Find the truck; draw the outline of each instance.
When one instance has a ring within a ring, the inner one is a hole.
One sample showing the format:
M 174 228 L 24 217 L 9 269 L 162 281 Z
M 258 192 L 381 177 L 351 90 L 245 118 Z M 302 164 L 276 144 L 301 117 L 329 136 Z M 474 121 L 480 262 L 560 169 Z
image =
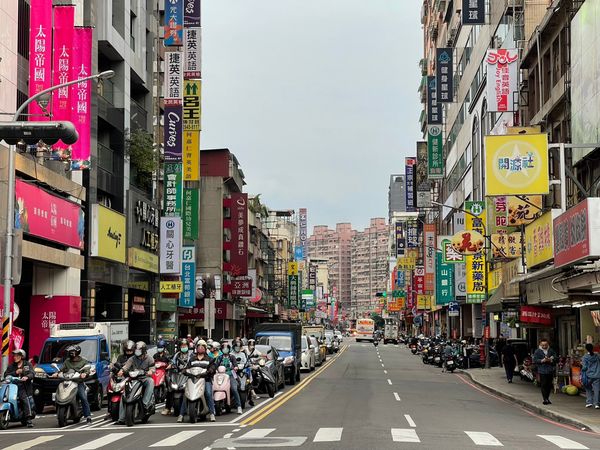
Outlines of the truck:
M 303 326 L 302 331 L 303 335 L 315 337 L 319 344 L 319 348 L 314 350 L 320 354 L 320 358 L 321 364 L 326 361 L 327 355 L 327 347 L 325 343 L 325 330 L 324 326 L 320 325 L 312 325 L 308 326 Z
M 392 318 L 386 318 L 384 326 L 384 339 L 383 337 L 384 344 L 391 342 L 397 345 L 398 343 L 399 329 L 397 320 Z
M 375 330 L 375 324 L 373 319 L 365 318 L 359 318 L 356 323 L 356 342 L 359 342 L 363 340 L 373 341 L 373 334 Z
M 296 381 L 300 381 L 300 377 L 301 357 L 302 353 L 301 347 L 302 325 L 295 323 L 263 323 L 255 326 L 255 337 L 256 345 L 271 345 L 277 350 L 283 360 L 284 372 L 288 384 L 293 385 Z
M 79 345 L 81 349 L 81 357 L 87 360 L 95 368 L 96 374 L 88 378 L 85 382 L 88 388 L 88 399 L 92 410 L 96 411 L 101 409 L 110 379 L 110 364 L 115 362 L 121 350 L 122 343 L 128 339 L 129 329 L 129 322 L 81 322 L 77 323 L 69 323 L 53 324 L 50 329 L 50 337 L 46 339 L 43 345 L 38 365 L 34 368 L 33 394 L 36 411 L 42 413 L 46 405 L 53 403 L 53 397 L 59 383 L 59 379 L 49 377 L 61 367 L 66 357 L 66 348 L 71 345 Z

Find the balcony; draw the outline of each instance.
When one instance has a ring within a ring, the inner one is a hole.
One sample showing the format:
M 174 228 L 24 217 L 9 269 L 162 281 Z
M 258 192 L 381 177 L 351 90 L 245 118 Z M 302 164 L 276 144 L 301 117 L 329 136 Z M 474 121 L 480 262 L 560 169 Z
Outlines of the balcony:
M 130 121 L 132 129 L 147 129 L 147 111 L 140 104 L 133 100 L 131 100 L 130 107 Z

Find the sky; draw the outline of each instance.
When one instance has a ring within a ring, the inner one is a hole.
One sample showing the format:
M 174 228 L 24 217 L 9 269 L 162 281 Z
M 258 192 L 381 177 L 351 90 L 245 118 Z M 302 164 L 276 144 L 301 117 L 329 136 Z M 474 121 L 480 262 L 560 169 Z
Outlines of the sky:
M 421 108 L 417 91 L 420 79 L 418 63 L 423 54 L 420 18 L 421 0 L 203 0 L 202 5 L 202 124 L 201 149 L 228 148 L 235 154 L 246 177 L 246 193 L 258 194 L 271 210 L 308 208 L 309 235 L 314 225 L 334 225 L 339 222 L 350 222 L 361 231 L 372 217 L 387 217 L 389 174 L 404 172 L 404 157 L 413 155 L 420 135 L 418 120 Z

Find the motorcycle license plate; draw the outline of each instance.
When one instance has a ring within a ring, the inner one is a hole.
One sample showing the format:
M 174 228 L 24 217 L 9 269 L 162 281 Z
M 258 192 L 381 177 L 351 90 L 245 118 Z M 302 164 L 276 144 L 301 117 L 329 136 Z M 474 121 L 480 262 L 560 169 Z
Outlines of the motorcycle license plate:
M 56 393 L 52 393 L 52 402 L 55 402 L 56 400 Z
M 115 403 L 120 402 L 120 396 L 115 396 L 117 395 L 113 396 L 112 395 L 111 402 Z

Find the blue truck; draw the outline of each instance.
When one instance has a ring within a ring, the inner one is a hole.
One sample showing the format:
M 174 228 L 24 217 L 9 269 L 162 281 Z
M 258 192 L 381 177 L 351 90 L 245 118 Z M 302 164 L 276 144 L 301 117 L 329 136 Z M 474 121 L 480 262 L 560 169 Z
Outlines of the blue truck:
M 88 388 L 88 397 L 92 411 L 101 409 L 110 379 L 110 364 L 115 362 L 121 350 L 121 345 L 123 341 L 128 339 L 129 322 L 82 322 L 80 323 L 67 323 L 55 324 L 51 326 L 50 337 L 45 341 L 40 354 L 40 360 L 34 370 L 33 393 L 36 411 L 41 414 L 46 405 L 54 404 L 54 395 L 61 380 L 49 377 L 60 368 L 66 357 L 66 348 L 71 345 L 79 345 L 82 351 L 80 355 L 94 366 L 96 374 L 85 381 Z
M 270 345 L 275 348 L 283 359 L 284 371 L 287 383 L 291 385 L 300 380 L 301 357 L 302 353 L 301 347 L 302 325 L 295 323 L 262 323 L 255 326 L 255 339 L 257 345 Z

